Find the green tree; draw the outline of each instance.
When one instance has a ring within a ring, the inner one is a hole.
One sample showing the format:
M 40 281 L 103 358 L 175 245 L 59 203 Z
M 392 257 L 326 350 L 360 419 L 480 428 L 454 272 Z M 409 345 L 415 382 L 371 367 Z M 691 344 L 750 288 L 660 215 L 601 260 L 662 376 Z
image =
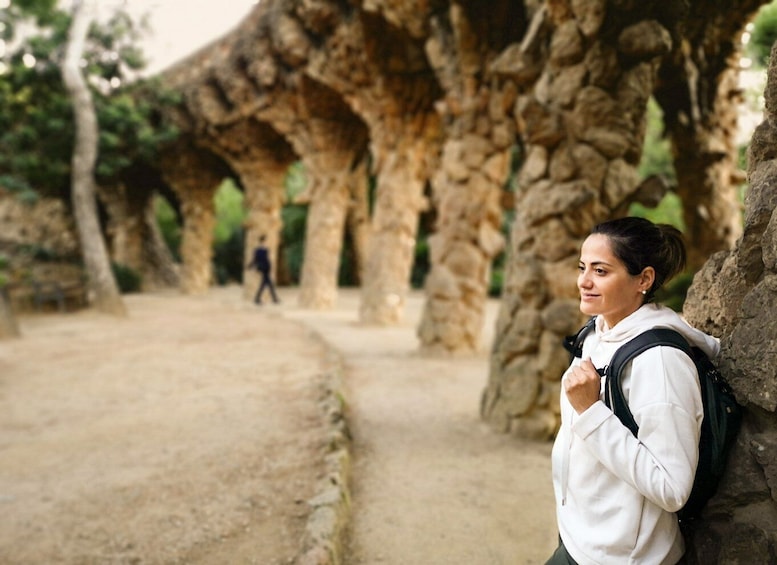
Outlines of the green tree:
M 71 173 L 72 205 L 80 239 L 82 255 L 88 276 L 88 281 L 95 305 L 101 311 L 117 315 L 126 315 L 126 310 L 112 272 L 107 247 L 100 231 L 94 175 L 98 146 L 98 129 L 92 94 L 80 65 L 89 28 L 95 8 L 94 0 L 73 0 L 73 16 L 69 31 L 61 71 L 63 80 L 72 104 L 75 123 L 75 142 L 72 157 Z
M 0 184 L 29 198 L 42 194 L 66 199 L 70 189 L 70 161 L 75 135 L 72 109 L 60 75 L 67 34 L 71 19 L 68 13 L 58 8 L 56 0 L 14 0 L 7 9 L 0 11 L 0 36 L 8 48 L 0 64 Z M 175 138 L 177 131 L 160 119 L 156 108 L 174 102 L 175 98 L 152 81 L 136 80 L 146 61 L 137 45 L 145 26 L 144 21 L 136 24 L 124 11 L 117 11 L 107 21 L 91 25 L 82 58 L 87 64 L 83 70 L 90 86 L 99 125 L 99 155 L 95 171 L 98 183 L 107 183 L 118 177 L 125 168 L 138 159 L 151 159 L 160 145 Z
M 747 45 L 747 52 L 751 59 L 758 65 L 762 67 L 767 67 L 771 48 L 777 38 L 777 2 L 773 2 L 762 7 L 753 23 L 753 27 L 749 41 Z

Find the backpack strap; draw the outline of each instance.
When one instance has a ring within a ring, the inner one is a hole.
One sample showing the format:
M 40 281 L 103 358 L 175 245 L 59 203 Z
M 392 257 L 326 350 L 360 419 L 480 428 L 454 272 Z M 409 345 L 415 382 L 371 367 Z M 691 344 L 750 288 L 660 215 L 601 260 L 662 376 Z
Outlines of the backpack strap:
M 639 428 L 625 399 L 622 387 L 621 374 L 626 364 L 638 355 L 653 347 L 660 346 L 667 346 L 676 348 L 684 352 L 693 360 L 693 356 L 690 345 L 677 331 L 666 328 L 655 328 L 642 333 L 619 348 L 614 354 L 609 364 L 605 369 L 606 380 L 605 387 L 605 403 L 631 432 L 636 438 Z
M 576 334 L 564 337 L 563 346 L 570 354 L 570 362 L 576 358 L 582 358 L 582 349 L 583 343 L 586 337 L 594 327 L 596 318 L 596 316 L 592 316 L 586 323 Z

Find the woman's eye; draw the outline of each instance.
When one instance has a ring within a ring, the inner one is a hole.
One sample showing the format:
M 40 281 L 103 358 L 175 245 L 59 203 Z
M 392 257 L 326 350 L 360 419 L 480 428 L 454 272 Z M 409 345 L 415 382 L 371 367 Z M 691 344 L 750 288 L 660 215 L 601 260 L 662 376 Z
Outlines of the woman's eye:
M 578 269 L 581 273 L 585 271 L 585 267 L 583 265 L 580 265 L 579 264 Z
M 596 274 L 601 275 L 605 275 L 606 273 L 606 271 L 604 269 L 598 268 L 596 269 L 595 270 Z

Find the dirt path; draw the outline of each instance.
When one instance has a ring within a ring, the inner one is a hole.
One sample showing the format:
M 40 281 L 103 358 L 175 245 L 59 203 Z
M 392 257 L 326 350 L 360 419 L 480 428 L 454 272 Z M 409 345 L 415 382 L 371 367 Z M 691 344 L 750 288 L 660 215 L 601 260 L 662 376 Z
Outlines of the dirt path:
M 328 355 L 320 340 L 312 337 L 308 327 L 341 352 L 345 365 L 343 379 L 353 440 L 351 523 L 344 565 L 392 564 L 401 565 L 470 565 L 542 563 L 556 542 L 549 472 L 549 445 L 520 442 L 488 431 L 477 416 L 478 399 L 487 375 L 487 356 L 449 361 L 422 358 L 416 354 L 415 324 L 420 313 L 421 295 L 411 295 L 405 324 L 395 328 L 370 328 L 357 325 L 358 293 L 344 290 L 336 310 L 320 313 L 297 309 L 294 290 L 281 289 L 282 306 L 258 308 L 241 300 L 238 288 L 216 289 L 204 298 L 186 298 L 176 294 L 128 296 L 129 318 L 119 322 L 92 312 L 30 316 L 21 319 L 22 340 L 0 342 L 0 564 L 36 564 L 290 563 L 297 553 L 312 509 L 308 503 L 326 471 L 320 461 L 329 432 L 323 422 L 320 400 Z M 486 329 L 493 327 L 493 303 Z
M 0 343 L 0 560 L 3 564 L 182 563 L 289 563 L 296 553 L 310 511 L 306 504 L 321 470 L 321 445 L 326 437 L 318 404 L 323 349 L 304 327 L 271 314 L 259 315 L 254 307 L 240 302 L 237 291 L 220 291 L 203 298 L 149 295 L 127 297 L 130 318 L 120 321 L 91 312 L 31 316 L 21 319 L 22 339 Z
M 466 359 L 445 360 L 424 358 L 418 354 L 415 329 L 421 313 L 422 297 L 418 292 L 409 297 L 405 322 L 397 327 L 365 327 L 357 324 L 358 293 L 346 290 L 340 293 L 338 309 L 331 312 L 287 311 L 286 317 L 299 319 L 315 329 L 344 355 L 350 425 L 354 435 L 353 506 L 346 565 L 510 565 L 544 563 L 557 544 L 552 487 L 550 481 L 550 444 L 525 442 L 489 431 L 478 417 L 478 402 L 488 374 L 487 353 Z M 498 303 L 490 302 L 483 343 L 490 343 Z

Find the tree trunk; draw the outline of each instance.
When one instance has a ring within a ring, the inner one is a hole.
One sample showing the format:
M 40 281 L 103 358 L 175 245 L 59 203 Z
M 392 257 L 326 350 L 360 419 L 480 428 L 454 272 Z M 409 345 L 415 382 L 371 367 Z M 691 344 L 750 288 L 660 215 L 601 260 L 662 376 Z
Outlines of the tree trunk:
M 91 301 L 98 310 L 115 315 L 126 315 L 126 310 L 111 269 L 110 262 L 98 219 L 94 178 L 94 167 L 97 155 L 98 129 L 90 91 L 80 71 L 79 65 L 94 7 L 91 3 L 75 0 L 73 4 L 73 20 L 70 28 L 62 71 L 64 84 L 73 102 L 76 136 L 72 161 L 71 184 L 73 209 L 81 244 L 82 253 L 87 274 Z

